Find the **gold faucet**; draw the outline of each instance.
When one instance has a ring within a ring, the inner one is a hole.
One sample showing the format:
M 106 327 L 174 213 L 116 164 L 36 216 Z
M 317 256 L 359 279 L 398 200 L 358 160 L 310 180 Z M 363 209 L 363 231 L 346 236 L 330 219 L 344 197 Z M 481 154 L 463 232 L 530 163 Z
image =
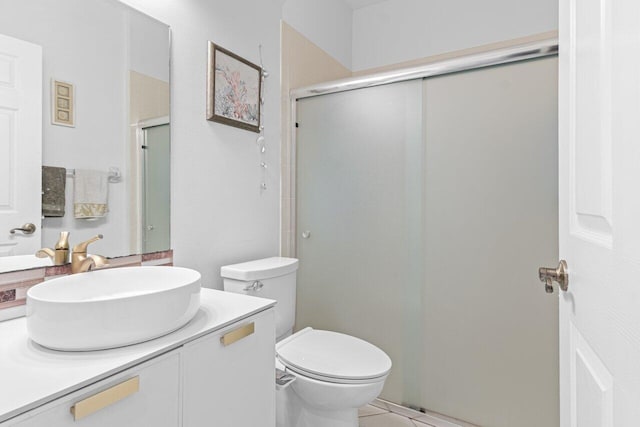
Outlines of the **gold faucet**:
M 54 245 L 55 250 L 50 248 L 43 248 L 37 251 L 35 255 L 36 257 L 41 258 L 49 257 L 53 261 L 53 265 L 58 266 L 63 265 L 67 263 L 69 259 L 69 244 L 68 240 L 70 232 L 65 231 L 61 231 L 59 239 L 55 246 Z
M 105 257 L 97 255 L 87 255 L 87 249 L 88 245 L 103 238 L 103 234 L 99 234 L 83 242 L 78 244 L 73 247 L 71 259 L 71 270 L 72 274 L 83 272 L 86 272 L 95 268 L 100 268 L 108 265 L 109 263 Z

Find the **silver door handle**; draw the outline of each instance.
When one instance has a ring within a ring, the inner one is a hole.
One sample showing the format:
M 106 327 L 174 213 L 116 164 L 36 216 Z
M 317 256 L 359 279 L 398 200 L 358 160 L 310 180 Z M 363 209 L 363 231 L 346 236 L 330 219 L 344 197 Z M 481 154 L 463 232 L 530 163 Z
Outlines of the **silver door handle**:
M 10 234 L 15 234 L 16 231 L 21 231 L 22 233 L 27 235 L 32 234 L 36 231 L 36 226 L 32 223 L 27 223 L 22 225 L 22 227 L 20 227 L 14 228 L 9 231 Z
M 309 239 L 311 234 L 311 232 L 307 230 L 308 231 L 303 231 L 302 234 L 302 238 L 307 239 Z
M 559 263 L 557 268 L 553 268 L 539 267 L 539 278 L 545 285 L 545 291 L 548 293 L 553 293 L 553 282 L 557 282 L 561 290 L 566 292 L 568 290 L 569 280 L 568 269 L 567 264 L 565 260 L 561 260 Z

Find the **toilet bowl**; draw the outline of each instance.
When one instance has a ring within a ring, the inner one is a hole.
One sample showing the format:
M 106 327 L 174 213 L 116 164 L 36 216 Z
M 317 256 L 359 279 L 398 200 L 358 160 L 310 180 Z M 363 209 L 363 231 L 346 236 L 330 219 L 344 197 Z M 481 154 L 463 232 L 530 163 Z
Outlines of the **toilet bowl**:
M 382 389 L 391 367 L 391 360 L 384 352 L 366 341 L 347 335 L 334 332 L 306 328 L 276 344 L 276 355 L 278 366 L 296 378 L 289 387 L 278 391 L 277 398 L 279 405 L 277 412 L 277 426 L 282 427 L 357 427 L 358 408 L 367 404 L 377 397 Z
M 390 358 L 379 348 L 361 339 L 336 332 L 306 328 L 291 335 L 294 324 L 297 260 L 292 258 L 276 257 L 221 267 L 225 290 L 278 300 L 276 307 L 276 367 L 292 376 L 294 380 L 278 388 L 276 395 L 276 427 L 358 427 L 358 408 L 374 400 L 381 392 L 392 365 Z

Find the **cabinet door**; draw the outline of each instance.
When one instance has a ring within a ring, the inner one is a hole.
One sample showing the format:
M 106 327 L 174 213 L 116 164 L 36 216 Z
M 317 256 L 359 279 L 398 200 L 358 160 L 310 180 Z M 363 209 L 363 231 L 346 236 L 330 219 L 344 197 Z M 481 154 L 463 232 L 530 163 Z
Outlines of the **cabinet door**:
M 274 368 L 275 329 L 273 308 L 256 316 L 240 321 L 218 332 L 208 335 L 183 346 L 183 427 L 273 427 L 275 423 L 275 385 Z
M 180 427 L 180 356 L 177 350 L 96 383 L 20 416 L 16 420 L 7 422 L 7 426 L 26 427 L 140 427 L 144 426 L 163 427 Z

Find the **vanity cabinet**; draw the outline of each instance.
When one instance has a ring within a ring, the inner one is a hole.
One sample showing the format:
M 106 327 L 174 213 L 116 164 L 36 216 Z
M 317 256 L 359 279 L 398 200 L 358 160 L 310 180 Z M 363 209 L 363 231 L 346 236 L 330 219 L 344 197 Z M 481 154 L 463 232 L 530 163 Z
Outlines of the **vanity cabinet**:
M 132 426 L 175 427 L 180 425 L 180 351 L 173 351 L 86 387 L 31 411 L 19 417 L 20 421 L 8 421 L 7 426 L 24 427 L 65 427 L 69 426 L 96 427 L 117 426 L 121 427 Z
M 273 427 L 275 423 L 275 330 L 273 310 L 260 316 L 251 318 L 186 344 L 183 348 L 183 427 L 210 427 L 214 426 L 227 427 Z
M 193 320 L 177 331 L 144 343 L 101 351 L 73 352 L 56 352 L 42 348 L 25 337 L 26 323 L 24 318 L 0 323 L 0 364 L 3 368 L 3 379 L 0 383 L 0 427 L 247 427 L 275 427 L 275 324 L 274 301 L 210 289 L 202 289 L 200 308 Z

